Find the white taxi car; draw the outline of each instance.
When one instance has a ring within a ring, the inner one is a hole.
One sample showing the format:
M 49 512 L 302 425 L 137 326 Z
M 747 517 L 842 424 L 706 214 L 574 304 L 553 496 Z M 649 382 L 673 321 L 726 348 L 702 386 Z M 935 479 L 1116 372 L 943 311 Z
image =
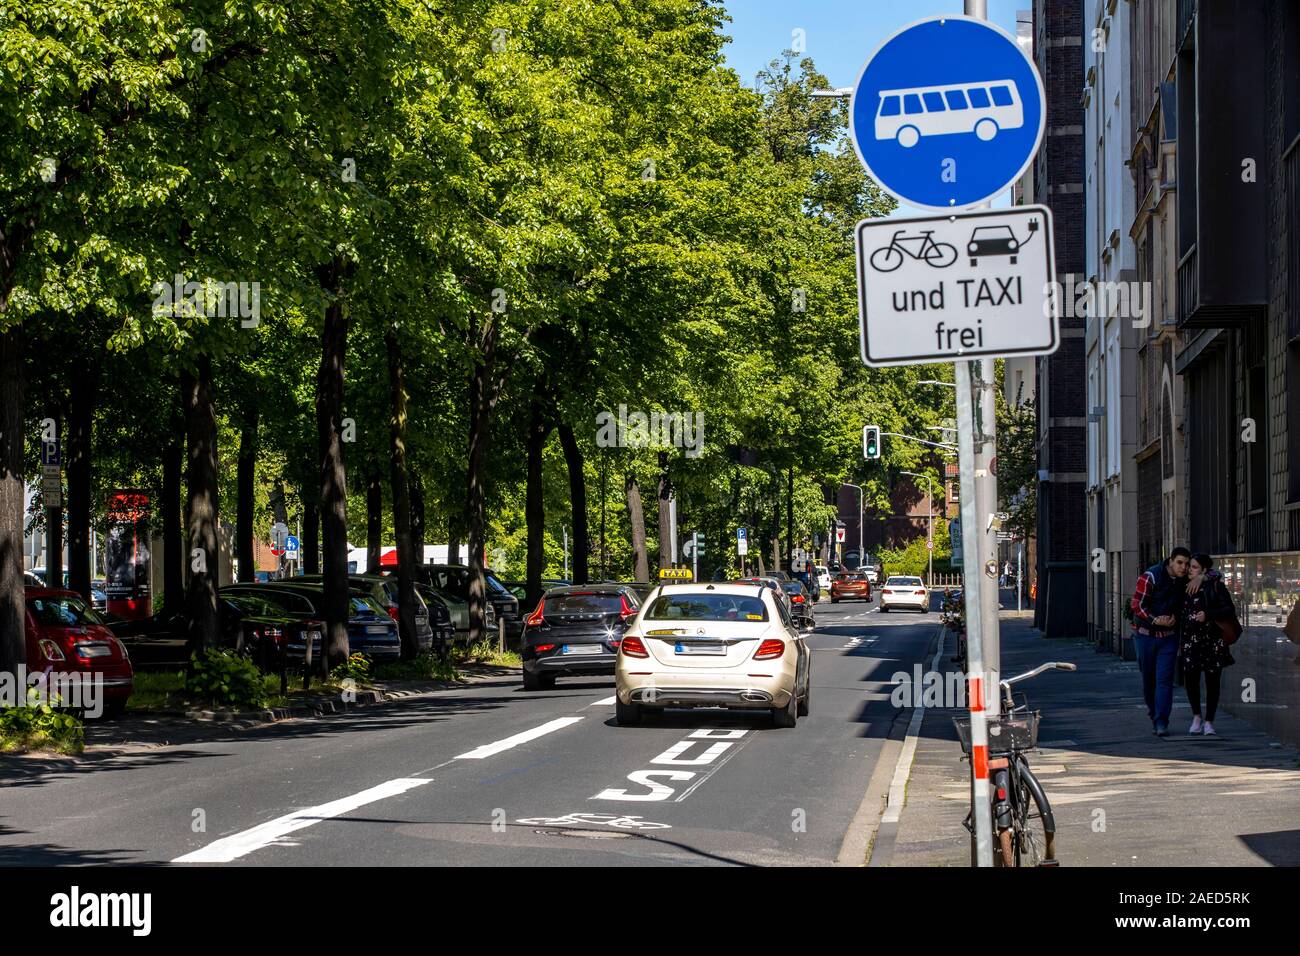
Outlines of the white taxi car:
M 920 577 L 906 576 L 889 576 L 880 592 L 880 603 L 879 608 L 882 613 L 902 607 L 907 607 L 925 613 L 929 611 L 929 593 Z
M 637 725 L 644 714 L 670 708 L 716 708 L 770 712 L 775 727 L 795 727 L 798 717 L 808 714 L 811 656 L 803 637 L 793 622 L 780 593 L 759 583 L 716 583 L 662 585 L 651 592 L 634 622 L 623 634 L 615 667 L 617 724 Z

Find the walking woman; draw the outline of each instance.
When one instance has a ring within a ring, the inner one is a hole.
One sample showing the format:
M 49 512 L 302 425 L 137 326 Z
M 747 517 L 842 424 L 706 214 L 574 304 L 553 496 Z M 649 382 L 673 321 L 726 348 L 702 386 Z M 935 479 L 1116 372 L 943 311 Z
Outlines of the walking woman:
M 1235 609 L 1221 574 L 1213 569 L 1212 557 L 1199 552 L 1191 560 L 1181 620 L 1180 651 L 1188 699 L 1194 717 L 1189 730 L 1190 734 L 1215 735 L 1213 723 L 1219 701 L 1222 668 L 1235 663 L 1218 622 L 1222 620 L 1235 620 Z M 1201 679 L 1203 674 L 1206 687 L 1205 709 L 1203 714 L 1201 700 Z

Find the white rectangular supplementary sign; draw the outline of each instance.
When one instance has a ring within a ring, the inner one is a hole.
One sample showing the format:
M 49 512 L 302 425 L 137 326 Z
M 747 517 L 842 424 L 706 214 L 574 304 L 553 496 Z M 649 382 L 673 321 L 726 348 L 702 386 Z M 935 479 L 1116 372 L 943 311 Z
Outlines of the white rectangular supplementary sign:
M 1017 207 L 905 219 L 864 220 L 855 229 L 859 293 L 861 355 L 868 366 L 885 366 L 991 357 L 1051 354 L 1059 346 L 1059 293 L 1056 287 L 1051 212 L 1044 206 Z

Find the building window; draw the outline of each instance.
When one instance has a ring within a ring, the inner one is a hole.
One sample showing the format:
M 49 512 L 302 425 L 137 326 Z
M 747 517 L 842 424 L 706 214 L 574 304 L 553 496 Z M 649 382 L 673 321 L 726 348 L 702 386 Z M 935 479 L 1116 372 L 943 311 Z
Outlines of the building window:
M 1300 502 L 1300 435 L 1296 434 L 1300 421 L 1300 341 L 1291 345 L 1287 353 L 1287 448 L 1288 470 L 1288 502 Z

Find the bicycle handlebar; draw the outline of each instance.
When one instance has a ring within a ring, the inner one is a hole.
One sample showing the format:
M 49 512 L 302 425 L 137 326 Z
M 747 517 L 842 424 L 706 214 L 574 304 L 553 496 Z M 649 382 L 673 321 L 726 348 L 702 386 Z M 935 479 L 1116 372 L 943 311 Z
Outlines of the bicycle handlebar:
M 1029 671 L 1008 679 L 998 682 L 1005 693 L 1009 694 L 1011 685 L 1032 678 L 1048 670 L 1077 671 L 1077 665 L 1069 662 L 1047 662 Z

